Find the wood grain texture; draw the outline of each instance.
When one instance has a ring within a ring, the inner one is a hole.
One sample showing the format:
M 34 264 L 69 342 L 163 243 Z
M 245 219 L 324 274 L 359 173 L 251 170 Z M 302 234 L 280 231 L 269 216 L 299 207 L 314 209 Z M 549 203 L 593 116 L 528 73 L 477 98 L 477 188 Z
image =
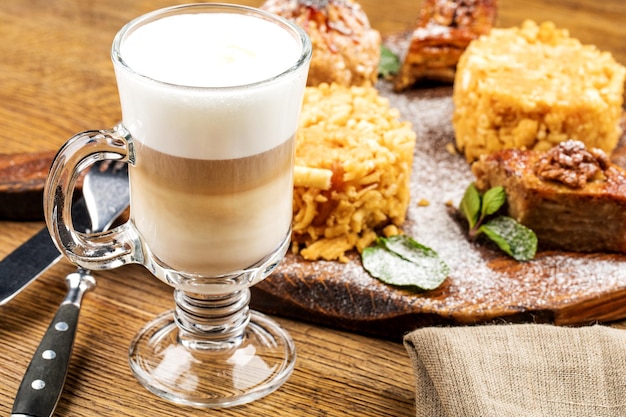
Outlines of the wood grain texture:
M 44 151 L 42 152 L 35 152 L 4 154 L 0 154 L 0 219 L 13 220 L 43 220 L 43 209 L 42 204 L 44 187 L 48 171 L 55 155 L 55 151 Z
M 133 266 L 95 274 L 99 286 L 85 297 L 74 353 L 66 386 L 57 410 L 57 416 L 205 416 L 209 415 L 232 416 L 414 416 L 412 371 L 402 344 L 352 334 L 293 320 L 277 319 L 294 337 L 298 351 L 298 361 L 293 375 L 279 391 L 251 404 L 224 410 L 198 410 L 178 407 L 157 398 L 141 387 L 130 373 L 126 357 L 130 339 L 154 315 L 172 307 L 171 289 L 153 278 L 142 268 Z M 0 3 L 0 153 L 55 151 L 68 137 L 81 130 L 112 127 L 119 119 L 120 113 L 109 50 L 114 34 L 125 22 L 145 12 L 184 1 L 150 0 L 105 0 L 77 1 L 5 0 Z M 28 362 L 65 292 L 63 277 L 74 270 L 67 262 L 60 262 L 10 303 L 0 308 L 0 414 L 9 415 L 13 398 Z M 623 24 L 626 14 L 622 0 L 556 0 L 548 3 L 541 0 L 502 1 L 499 25 L 518 24 L 523 18 L 550 19 L 569 28 L 573 35 L 613 52 L 620 62 L 626 62 Z M 400 0 L 362 0 L 362 4 L 374 26 L 386 34 L 406 31 L 416 19 L 420 2 Z M 0 256 L 4 256 L 43 226 L 42 222 L 17 222 L 1 221 L 0 226 Z M 257 6 L 262 2 L 250 0 L 241 3 Z

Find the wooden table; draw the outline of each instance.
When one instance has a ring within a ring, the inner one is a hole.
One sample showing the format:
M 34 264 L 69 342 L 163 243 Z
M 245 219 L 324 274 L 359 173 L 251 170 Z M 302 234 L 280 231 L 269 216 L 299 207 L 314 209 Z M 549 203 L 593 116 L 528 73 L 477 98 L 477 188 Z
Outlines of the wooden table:
M 219 411 L 189 409 L 173 405 L 147 392 L 133 377 L 127 364 L 127 350 L 132 337 L 154 315 L 172 307 L 171 289 L 154 278 L 142 267 L 128 266 L 117 270 L 97 273 L 98 288 L 86 297 L 67 383 L 57 410 L 59 416 L 105 416 L 138 415 L 155 416 L 206 415 L 243 416 L 255 415 L 358 416 L 414 416 L 412 369 L 401 341 L 384 341 L 278 318 L 296 341 L 298 360 L 294 374 L 280 390 L 252 404 Z M 111 127 L 121 118 L 109 49 L 114 35 L 125 22 L 150 10 L 182 2 L 159 0 L 146 1 L 114 0 L 71 1 L 3 0 L 0 4 L 0 153 L 55 150 L 72 134 L 81 130 Z M 0 414 L 9 415 L 14 396 L 28 362 L 65 292 L 64 276 L 74 269 L 68 262 L 62 260 L 11 302 L 0 309 Z M 502 1 L 498 26 L 518 25 L 524 18 L 552 20 L 586 43 L 595 43 L 599 48 L 611 51 L 621 63 L 626 63 L 626 4 L 621 0 L 555 0 L 548 4 L 543 0 Z M 403 0 L 362 0 L 362 4 L 374 27 L 386 34 L 409 30 L 417 15 L 420 2 Z M 42 227 L 42 222 L 0 222 L 0 257 L 4 256 Z M 248 0 L 240 2 L 257 7 L 261 0 Z

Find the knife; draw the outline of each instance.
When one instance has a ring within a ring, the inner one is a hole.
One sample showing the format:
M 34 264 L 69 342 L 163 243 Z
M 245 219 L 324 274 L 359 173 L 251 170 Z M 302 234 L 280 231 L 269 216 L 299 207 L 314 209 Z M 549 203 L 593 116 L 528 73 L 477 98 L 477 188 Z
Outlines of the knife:
M 60 260 L 62 256 L 50 237 L 48 229 L 44 227 L 37 233 L 7 256 L 0 263 L 0 306 L 8 302 L 50 267 Z M 72 206 L 72 217 L 76 230 L 84 232 L 88 229 L 90 222 L 84 199 L 80 197 Z

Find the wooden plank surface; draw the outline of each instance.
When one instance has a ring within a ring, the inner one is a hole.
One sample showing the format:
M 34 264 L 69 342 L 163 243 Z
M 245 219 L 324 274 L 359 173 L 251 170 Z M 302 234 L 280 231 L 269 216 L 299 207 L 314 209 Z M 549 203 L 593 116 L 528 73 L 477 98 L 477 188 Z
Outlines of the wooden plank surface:
M 126 356 L 129 343 L 136 332 L 155 315 L 173 306 L 171 289 L 150 276 L 145 269 L 133 266 L 96 274 L 99 287 L 85 299 L 67 385 L 57 409 L 57 416 L 205 416 L 209 415 L 232 416 L 414 416 L 412 371 L 404 348 L 398 343 L 341 331 L 296 320 L 278 319 L 294 338 L 298 351 L 298 361 L 293 375 L 280 390 L 252 404 L 225 410 L 199 410 L 179 407 L 155 397 L 136 382 L 128 367 Z M 158 0 L 149 1 L 109 0 L 73 1 L 5 0 L 0 3 L 0 153 L 54 151 L 69 137 L 78 131 L 111 127 L 120 119 L 120 112 L 109 50 L 114 35 L 125 22 L 145 12 L 184 1 Z M 74 270 L 67 262 L 60 262 L 9 304 L 0 308 L 0 414 L 9 415 L 15 393 L 28 362 L 65 292 L 63 277 Z M 550 19 L 569 28 L 572 34 L 613 53 L 622 63 L 626 62 L 625 36 L 626 4 L 620 0 L 595 1 L 587 0 L 517 0 L 501 2 L 500 25 L 518 24 L 523 18 Z M 387 34 L 406 31 L 416 19 L 420 2 L 401 0 L 362 0 L 373 26 Z M 43 226 L 42 222 L 0 221 L 0 258 L 7 254 Z M 247 0 L 240 2 L 258 7 L 260 0 Z

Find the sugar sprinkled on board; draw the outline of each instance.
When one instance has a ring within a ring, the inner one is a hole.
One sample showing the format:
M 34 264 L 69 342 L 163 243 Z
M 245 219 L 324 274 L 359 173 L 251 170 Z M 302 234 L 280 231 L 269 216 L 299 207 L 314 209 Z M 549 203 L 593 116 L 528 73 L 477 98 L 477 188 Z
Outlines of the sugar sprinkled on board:
M 450 86 L 417 89 L 401 94 L 393 93 L 390 83 L 378 83 L 380 94 L 390 100 L 391 106 L 399 110 L 402 119 L 410 121 L 417 135 L 417 140 L 411 185 L 412 202 L 429 201 L 428 205 L 410 204 L 404 231 L 417 241 L 437 251 L 450 267 L 449 277 L 438 290 L 422 293 L 388 286 L 371 277 L 363 270 L 358 254 L 351 254 L 349 264 L 328 261 L 304 262 L 291 254 L 279 267 L 276 280 L 291 276 L 289 285 L 301 287 L 289 295 L 294 303 L 312 311 L 323 310 L 329 320 L 333 317 L 369 323 L 373 320 L 408 314 L 432 315 L 459 323 L 487 321 L 520 313 L 552 311 L 626 289 L 626 256 L 606 254 L 571 254 L 560 252 L 539 252 L 533 261 L 518 262 L 505 255 L 488 241 L 470 242 L 463 224 L 450 214 L 459 203 L 468 184 L 475 179 L 462 155 L 450 151 L 454 146 L 454 133 L 451 122 L 453 107 Z

